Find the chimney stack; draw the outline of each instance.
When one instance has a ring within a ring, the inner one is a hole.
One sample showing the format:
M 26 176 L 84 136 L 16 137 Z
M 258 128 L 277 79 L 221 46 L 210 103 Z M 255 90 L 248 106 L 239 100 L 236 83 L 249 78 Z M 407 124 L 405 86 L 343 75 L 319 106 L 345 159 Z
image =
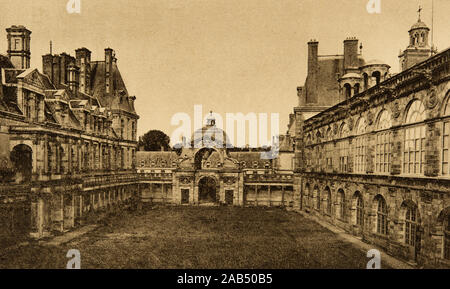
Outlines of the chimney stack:
M 6 29 L 7 34 L 8 46 L 7 54 L 9 59 L 16 69 L 26 69 L 30 68 L 30 58 L 31 54 L 30 49 L 30 36 L 32 32 L 27 29 L 23 26 L 16 26 L 14 25 Z
M 106 48 L 105 51 L 105 93 L 109 94 L 111 93 L 113 89 L 112 84 L 112 76 L 113 62 L 115 62 L 115 59 L 114 50 L 110 48 Z
M 76 50 L 76 63 L 79 68 L 80 68 L 80 74 L 79 91 L 86 94 L 90 94 L 90 89 L 91 85 L 90 81 L 91 65 L 90 66 L 91 60 L 91 51 L 88 49 L 83 47 Z
M 358 39 L 355 37 L 350 37 L 345 40 L 344 41 L 344 67 L 345 73 L 349 73 L 348 72 L 347 70 L 351 69 L 358 68 Z

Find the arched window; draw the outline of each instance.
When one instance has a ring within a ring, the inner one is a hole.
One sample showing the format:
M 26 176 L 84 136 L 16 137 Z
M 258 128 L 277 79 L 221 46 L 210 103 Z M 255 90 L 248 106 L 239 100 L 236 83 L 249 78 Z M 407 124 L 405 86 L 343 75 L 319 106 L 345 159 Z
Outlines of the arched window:
M 425 155 L 425 136 L 426 128 L 424 124 L 419 124 L 414 126 L 410 126 L 405 129 L 404 154 L 403 159 L 403 169 L 404 173 L 409 174 L 423 174 L 424 169 Z M 415 100 L 410 106 L 406 118 L 406 123 L 413 123 L 422 122 L 425 118 L 425 109 L 421 101 Z
M 310 185 L 308 184 L 306 184 L 305 189 L 305 206 L 309 208 L 310 206 Z
M 53 160 L 53 156 L 52 147 L 50 143 L 47 143 L 47 171 L 48 173 L 52 173 Z
M 354 95 L 355 95 L 359 94 L 360 90 L 360 84 L 358 83 L 357 82 L 354 86 Z
M 448 260 L 450 260 L 450 213 L 447 213 L 446 217 L 445 218 L 443 226 L 444 230 L 444 258 Z
M 326 213 L 329 215 L 331 215 L 332 209 L 332 201 L 331 192 L 329 187 L 327 187 L 325 188 L 326 202 Z
M 349 143 L 348 139 L 341 139 L 339 142 L 339 170 L 342 172 L 347 172 L 348 170 L 348 161 L 349 147 Z M 348 125 L 344 122 L 341 126 L 340 131 L 340 138 L 344 138 L 348 137 L 349 133 Z
M 355 195 L 356 203 L 356 217 L 355 224 L 361 227 L 363 227 L 364 223 L 364 204 L 363 199 L 360 193 L 356 191 Z
M 442 175 L 450 175 L 450 168 L 449 164 L 450 152 L 449 148 L 450 134 L 450 98 L 448 98 L 446 106 L 445 105 L 444 117 L 448 117 L 444 120 L 443 127 L 443 131 L 442 136 L 443 134 L 442 143 Z
M 366 171 L 366 156 L 367 144 L 366 137 L 367 136 L 363 135 L 366 131 L 366 126 L 367 128 L 366 122 L 364 118 L 360 118 L 358 122 L 356 134 L 360 136 L 358 136 L 355 141 L 355 172 L 365 173 Z
M 320 212 L 320 204 L 321 200 L 320 197 L 320 192 L 317 186 L 316 188 L 315 186 L 314 190 L 314 194 L 316 198 L 316 210 L 319 210 Z
M 417 230 L 417 207 L 415 206 L 407 206 L 406 210 L 405 219 L 405 243 L 411 246 L 415 245 Z
M 337 215 L 339 219 L 344 220 L 345 220 L 345 212 L 346 214 L 345 205 L 345 194 L 343 190 L 341 189 L 339 189 L 338 192 L 338 196 L 337 200 L 338 210 Z
M 364 90 L 367 90 L 369 87 L 369 78 L 367 73 L 365 73 L 363 74 L 364 84 Z
M 376 165 L 375 170 L 379 173 L 390 173 L 391 157 L 391 153 L 392 133 L 385 129 L 388 129 L 392 127 L 391 114 L 386 110 L 382 110 L 379 115 L 378 120 L 377 129 L 381 131 L 377 133 L 376 140 L 377 140 L 376 145 L 376 159 L 375 161 Z
M 388 216 L 387 207 L 386 203 L 384 199 L 380 194 L 376 199 L 377 203 L 377 233 L 384 235 L 388 235 Z
M 372 77 L 374 77 L 376 81 L 376 85 L 378 85 L 380 83 L 381 79 L 381 73 L 379 71 L 375 71 L 372 73 Z
M 345 83 L 343 89 L 344 87 L 344 93 L 345 99 L 347 99 L 351 98 L 352 94 L 351 89 L 352 91 L 351 85 L 349 83 Z

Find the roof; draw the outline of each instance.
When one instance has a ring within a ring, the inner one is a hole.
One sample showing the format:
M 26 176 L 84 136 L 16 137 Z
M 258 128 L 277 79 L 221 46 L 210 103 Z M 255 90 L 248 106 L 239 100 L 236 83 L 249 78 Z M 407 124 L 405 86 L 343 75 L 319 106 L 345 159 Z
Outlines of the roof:
M 341 77 L 341 79 L 350 78 L 361 78 L 361 75 L 356 73 L 349 73 L 345 74 L 345 75 Z
M 174 167 L 172 163 L 177 161 L 178 155 L 173 151 L 138 151 L 136 154 L 137 163 L 139 167 L 145 167 L 166 168 L 170 168 Z
M 105 68 L 106 64 L 104 61 L 91 62 L 91 90 L 93 97 L 98 98 L 102 106 L 106 106 L 112 109 L 120 109 L 124 111 L 132 113 L 136 113 L 134 107 L 129 100 L 129 95 L 122 77 L 116 63 L 113 61 L 112 68 L 112 85 L 111 89 L 112 93 L 108 94 L 105 92 L 106 80 Z
M 0 55 L 0 68 L 14 68 L 13 64 L 11 62 L 8 57 L 1 54 Z
M 417 22 L 412 26 L 410 30 L 418 29 L 422 29 L 424 28 L 429 30 L 429 29 L 426 24 L 419 19 L 418 22 Z

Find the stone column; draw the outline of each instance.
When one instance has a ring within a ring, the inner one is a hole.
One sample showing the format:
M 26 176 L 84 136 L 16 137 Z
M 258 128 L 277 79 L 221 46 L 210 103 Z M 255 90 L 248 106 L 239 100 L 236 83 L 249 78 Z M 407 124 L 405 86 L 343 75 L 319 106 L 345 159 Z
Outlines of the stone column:
M 64 194 L 66 195 L 62 195 L 64 204 L 63 211 L 64 209 L 64 215 L 63 226 L 64 230 L 68 230 L 74 227 L 75 223 L 74 222 L 74 199 L 72 194 Z
M 391 156 L 391 175 L 399 175 L 402 171 L 402 150 L 403 142 L 404 130 L 402 129 L 395 128 L 392 132 Z
M 51 230 L 62 232 L 63 232 L 64 228 L 64 199 L 62 194 L 56 193 L 58 194 L 54 194 L 50 200 L 51 204 L 49 210 L 50 208 L 51 226 Z
M 441 133 L 442 129 L 440 123 L 432 122 L 427 122 L 426 125 L 425 150 L 425 155 L 424 172 L 425 176 L 431 177 L 435 177 L 439 175 L 441 163 L 440 165 L 440 153 L 439 146 L 441 139 Z

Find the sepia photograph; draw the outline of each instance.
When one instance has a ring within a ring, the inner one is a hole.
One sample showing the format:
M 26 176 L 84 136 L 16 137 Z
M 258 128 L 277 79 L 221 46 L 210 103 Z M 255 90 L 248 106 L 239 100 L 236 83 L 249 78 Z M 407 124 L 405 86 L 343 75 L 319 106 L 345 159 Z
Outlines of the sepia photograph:
M 167 284 L 196 287 L 259 286 L 269 289 L 285 278 L 279 274 L 328 269 L 407 269 L 411 271 L 450 268 L 450 0 L 0 0 L 0 269 L 144 269 L 154 275 L 167 274 Z

